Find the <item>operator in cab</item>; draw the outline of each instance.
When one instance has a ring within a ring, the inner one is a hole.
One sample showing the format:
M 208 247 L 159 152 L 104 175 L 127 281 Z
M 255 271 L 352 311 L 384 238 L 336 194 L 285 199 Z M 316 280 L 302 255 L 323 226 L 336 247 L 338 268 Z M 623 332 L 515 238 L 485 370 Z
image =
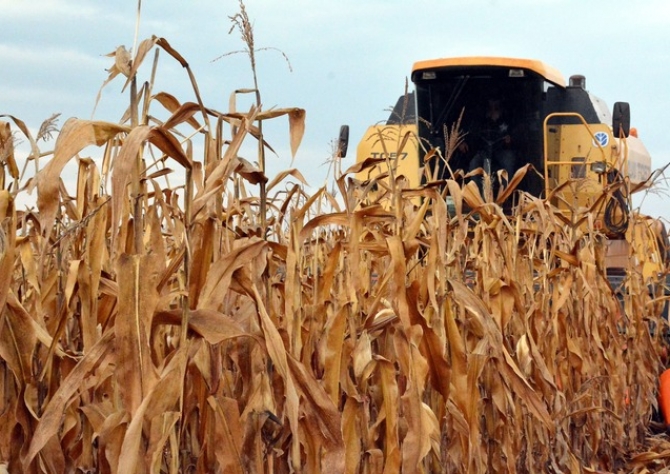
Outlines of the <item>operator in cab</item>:
M 512 137 L 512 131 L 511 120 L 503 106 L 501 98 L 494 96 L 487 100 L 484 115 L 468 124 L 464 139 L 459 148 L 460 152 L 469 157 L 468 173 L 482 167 L 486 173 L 493 174 L 500 170 L 505 170 L 507 183 L 514 174 L 516 163 L 516 155 L 514 151 L 514 141 Z M 481 175 L 473 178 L 481 188 Z

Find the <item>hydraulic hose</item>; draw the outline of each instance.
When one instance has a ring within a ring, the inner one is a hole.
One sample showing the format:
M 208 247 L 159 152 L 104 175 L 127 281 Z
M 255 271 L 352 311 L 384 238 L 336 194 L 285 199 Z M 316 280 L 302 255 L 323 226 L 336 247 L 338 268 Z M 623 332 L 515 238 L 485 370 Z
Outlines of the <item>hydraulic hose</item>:
M 604 219 L 606 227 L 609 231 L 621 237 L 627 231 L 629 223 L 629 209 L 624 195 L 621 190 L 621 186 L 617 186 L 612 194 L 612 198 L 608 200 L 605 210 Z M 619 171 L 615 169 L 607 173 L 607 179 L 608 185 L 623 183 L 622 177 Z

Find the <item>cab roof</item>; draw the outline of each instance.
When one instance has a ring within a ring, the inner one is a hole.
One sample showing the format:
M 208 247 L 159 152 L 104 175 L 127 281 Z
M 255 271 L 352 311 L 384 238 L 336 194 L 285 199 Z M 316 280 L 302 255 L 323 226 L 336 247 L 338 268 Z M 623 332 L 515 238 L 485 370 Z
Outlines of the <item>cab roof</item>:
M 558 86 L 562 87 L 566 86 L 565 79 L 559 71 L 552 67 L 538 60 L 498 57 L 471 56 L 473 57 L 463 57 L 445 58 L 421 61 L 414 63 L 412 70 L 412 76 L 417 71 L 455 67 L 480 66 L 495 66 L 529 70 L 538 74 L 548 81 Z

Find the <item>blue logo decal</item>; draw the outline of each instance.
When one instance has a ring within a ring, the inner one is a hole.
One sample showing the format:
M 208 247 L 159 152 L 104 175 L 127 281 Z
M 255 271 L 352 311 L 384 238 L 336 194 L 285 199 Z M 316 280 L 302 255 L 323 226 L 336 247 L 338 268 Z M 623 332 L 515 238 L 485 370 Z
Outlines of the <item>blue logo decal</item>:
M 598 146 L 598 143 L 601 147 L 605 147 L 608 145 L 609 141 L 609 135 L 608 133 L 603 131 L 599 131 L 594 134 L 594 139 L 593 146 Z

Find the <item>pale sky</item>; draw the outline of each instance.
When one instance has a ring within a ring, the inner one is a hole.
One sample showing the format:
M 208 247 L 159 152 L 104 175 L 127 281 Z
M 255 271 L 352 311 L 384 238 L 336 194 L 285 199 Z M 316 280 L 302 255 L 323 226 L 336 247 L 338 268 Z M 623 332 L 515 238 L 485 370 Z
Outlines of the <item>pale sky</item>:
M 329 156 L 341 123 L 351 125 L 351 145 L 344 169 L 355 162 L 355 147 L 368 126 L 387 119 L 388 110 L 402 93 L 414 61 L 454 56 L 483 55 L 539 59 L 560 70 L 566 79 L 573 74 L 585 74 L 587 89 L 611 106 L 618 100 L 631 103 L 632 123 L 652 156 L 652 170 L 670 163 L 668 73 L 670 69 L 670 3 L 666 0 L 433 0 L 402 1 L 398 0 L 245 0 L 246 9 L 255 26 L 256 48 L 277 48 L 258 52 L 258 76 L 264 107 L 301 107 L 307 110 L 306 135 L 293 164 L 315 188 L 324 183 L 327 167 L 323 164 Z M 60 127 L 68 117 L 91 118 L 96 97 L 113 59 L 103 56 L 121 45 L 132 49 L 135 37 L 137 0 L 0 0 L 0 114 L 13 114 L 35 129 L 52 113 L 61 113 Z M 229 18 L 240 10 L 238 0 L 143 0 L 139 40 L 155 35 L 165 38 L 190 63 L 206 106 L 226 112 L 232 90 L 253 87 L 249 64 L 245 55 L 219 56 L 245 47 L 236 31 L 228 35 L 231 25 Z M 162 54 L 154 90 L 174 94 L 182 102 L 194 100 L 188 76 L 178 64 Z M 287 120 L 278 119 L 265 127 L 267 139 L 280 156 L 268 155 L 268 174 L 291 167 Z M 128 103 L 127 92 L 122 93 L 123 80 L 117 79 L 105 88 L 94 119 L 117 122 Z M 645 213 L 670 219 L 670 196 L 649 196 L 642 207 Z M 149 80 L 151 63 L 149 59 L 139 73 L 140 81 Z

